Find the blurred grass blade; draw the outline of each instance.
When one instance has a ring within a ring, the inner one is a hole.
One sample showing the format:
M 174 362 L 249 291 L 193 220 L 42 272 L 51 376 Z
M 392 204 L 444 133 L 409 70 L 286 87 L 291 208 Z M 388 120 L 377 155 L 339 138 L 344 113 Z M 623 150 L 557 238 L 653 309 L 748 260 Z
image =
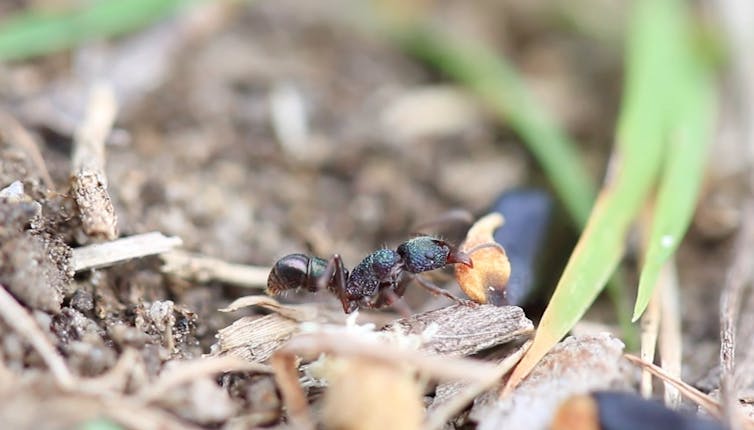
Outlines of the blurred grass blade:
M 688 69 L 698 73 L 688 73 L 686 85 L 680 85 L 677 103 L 673 110 L 678 115 L 670 131 L 668 151 L 665 159 L 657 197 L 647 250 L 644 259 L 633 317 L 634 322 L 642 315 L 653 293 L 660 271 L 669 258 L 674 254 L 691 221 L 703 176 L 708 143 L 710 139 L 715 115 L 714 85 L 703 64 L 693 64 L 696 58 L 692 53 L 687 64 Z
M 464 44 L 446 32 L 434 30 L 418 21 L 390 31 L 404 48 L 416 56 L 438 68 L 451 77 L 459 81 L 472 91 L 519 134 L 530 151 L 537 159 L 572 219 L 580 228 L 584 225 L 596 194 L 592 179 L 581 160 L 575 145 L 537 103 L 513 68 L 494 53 L 474 44 Z
M 683 32 L 686 15 L 683 2 L 679 0 L 656 1 L 652 0 L 639 0 L 635 4 L 629 31 L 624 98 L 618 123 L 617 142 L 607 179 L 588 221 L 587 226 L 569 261 L 541 320 L 532 345 L 509 379 L 505 394 L 517 385 L 549 350 L 557 342 L 577 323 L 602 289 L 622 257 L 626 233 L 652 188 L 662 161 L 670 112 L 677 105 L 670 100 L 679 93 L 675 89 L 680 75 L 687 73 L 678 58 L 688 40 Z
M 188 0 L 120 0 L 114 1 L 103 0 L 91 2 L 89 6 L 80 9 L 50 12 L 29 10 L 0 21 L 0 60 L 19 60 L 70 48 L 89 39 L 114 36 L 131 31 L 170 14 L 180 7 L 192 3 Z

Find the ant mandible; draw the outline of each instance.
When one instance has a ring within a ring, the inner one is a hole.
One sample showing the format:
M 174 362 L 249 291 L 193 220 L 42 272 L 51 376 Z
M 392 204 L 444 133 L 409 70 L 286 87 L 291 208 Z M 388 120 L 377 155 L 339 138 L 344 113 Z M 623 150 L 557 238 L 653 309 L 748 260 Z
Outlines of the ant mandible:
M 434 294 L 442 295 L 460 303 L 471 304 L 472 302 L 458 298 L 416 274 L 441 268 L 451 264 L 463 264 L 469 267 L 474 267 L 468 252 L 461 251 L 442 240 L 429 236 L 419 236 L 402 243 L 396 250 L 382 249 L 373 252 L 365 258 L 349 273 L 345 267 L 340 256 L 336 254 L 329 260 L 302 254 L 290 254 L 278 260 L 272 268 L 267 281 L 267 294 L 274 295 L 292 289 L 304 288 L 312 292 L 326 288 L 339 299 L 346 313 L 350 313 L 359 308 L 373 309 L 394 304 L 403 295 L 408 284 L 414 280 Z

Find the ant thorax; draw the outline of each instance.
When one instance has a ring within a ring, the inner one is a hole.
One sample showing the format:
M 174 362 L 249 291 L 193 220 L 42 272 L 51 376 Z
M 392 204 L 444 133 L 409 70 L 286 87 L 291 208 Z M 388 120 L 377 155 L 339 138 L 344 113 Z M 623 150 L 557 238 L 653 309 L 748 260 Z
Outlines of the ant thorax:
M 377 294 L 381 284 L 388 283 L 394 283 L 400 271 L 401 263 L 401 257 L 396 251 L 388 249 L 380 249 L 370 254 L 359 263 L 352 271 L 349 277 L 346 288 L 346 295 L 350 297 L 359 299 Z

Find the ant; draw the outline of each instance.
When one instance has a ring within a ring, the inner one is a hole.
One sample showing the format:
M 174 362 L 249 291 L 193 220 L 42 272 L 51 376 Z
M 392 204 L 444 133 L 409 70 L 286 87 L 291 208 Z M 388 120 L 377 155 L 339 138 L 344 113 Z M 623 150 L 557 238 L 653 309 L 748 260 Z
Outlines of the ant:
M 281 258 L 274 265 L 269 275 L 266 290 L 269 295 L 276 295 L 286 290 L 302 288 L 315 292 L 326 288 L 340 300 L 345 313 L 350 313 L 359 308 L 373 309 L 395 304 L 403 295 L 408 284 L 413 280 L 434 294 L 442 295 L 460 303 L 470 305 L 474 302 L 458 298 L 416 274 L 441 268 L 451 264 L 463 264 L 471 268 L 473 263 L 468 252 L 463 252 L 444 241 L 431 236 L 419 236 L 402 243 L 396 250 L 382 249 L 373 252 L 365 258 L 349 273 L 345 267 L 340 256 L 336 254 L 329 260 L 302 254 L 291 254 Z M 484 244 L 483 246 L 496 246 L 496 244 Z

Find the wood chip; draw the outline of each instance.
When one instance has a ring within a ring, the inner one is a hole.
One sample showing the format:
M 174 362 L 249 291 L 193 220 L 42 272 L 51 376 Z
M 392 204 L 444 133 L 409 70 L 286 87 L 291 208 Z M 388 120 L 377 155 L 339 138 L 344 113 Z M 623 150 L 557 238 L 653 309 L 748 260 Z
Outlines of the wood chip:
M 277 314 L 272 314 L 261 317 L 244 317 L 236 321 L 231 325 L 220 330 L 217 335 L 218 341 L 212 348 L 212 355 L 230 355 L 247 361 L 264 363 L 268 361 L 274 352 L 280 348 L 295 333 L 299 330 L 299 323 L 293 320 Z
M 458 304 L 457 304 L 396 321 L 387 328 L 405 335 L 412 334 L 426 334 L 428 339 L 420 349 L 437 354 L 453 356 L 462 356 L 471 355 L 494 346 L 525 338 L 533 333 L 533 323 L 526 318 L 522 309 L 514 306 L 498 307 L 491 305 L 481 305 L 474 307 Z

